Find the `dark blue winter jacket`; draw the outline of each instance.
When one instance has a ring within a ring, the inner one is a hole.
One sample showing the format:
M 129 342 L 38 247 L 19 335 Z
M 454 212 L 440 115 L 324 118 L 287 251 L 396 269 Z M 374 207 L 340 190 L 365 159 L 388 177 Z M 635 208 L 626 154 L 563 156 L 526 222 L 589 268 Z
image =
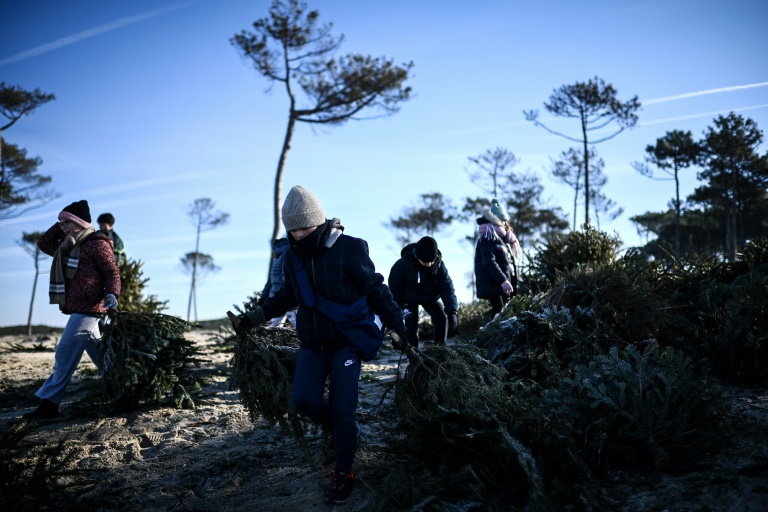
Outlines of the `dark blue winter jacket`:
M 477 297 L 486 299 L 503 295 L 503 291 L 501 286 L 504 281 L 509 281 L 513 287 L 513 296 L 517 290 L 517 276 L 515 264 L 509 248 L 505 242 L 490 228 L 485 235 L 480 237 L 476 245 L 474 265 L 476 293 Z
M 297 335 L 303 347 L 318 350 L 336 349 L 346 343 L 333 321 L 316 310 L 303 304 L 295 272 L 294 259 L 301 258 L 308 277 L 316 294 L 337 303 L 349 306 L 365 294 L 369 306 L 380 318 L 385 327 L 404 333 L 403 316 L 381 274 L 377 273 L 368 253 L 367 241 L 342 234 L 343 228 L 336 219 L 330 219 L 312 234 L 297 242 L 289 233 L 288 237 L 291 247 L 284 255 L 283 271 L 284 285 L 271 297 L 267 298 L 262 308 L 267 319 L 280 316 L 298 306 L 296 321 Z
M 401 257 L 392 267 L 389 274 L 388 283 L 395 301 L 403 309 L 408 305 L 428 304 L 437 301 L 438 297 L 442 300 L 445 312 L 450 313 L 458 311 L 458 304 L 452 280 L 442 259 L 442 255 L 438 249 L 438 257 L 431 267 L 425 267 L 421 265 L 415 255 L 416 243 L 408 245 L 401 250 Z

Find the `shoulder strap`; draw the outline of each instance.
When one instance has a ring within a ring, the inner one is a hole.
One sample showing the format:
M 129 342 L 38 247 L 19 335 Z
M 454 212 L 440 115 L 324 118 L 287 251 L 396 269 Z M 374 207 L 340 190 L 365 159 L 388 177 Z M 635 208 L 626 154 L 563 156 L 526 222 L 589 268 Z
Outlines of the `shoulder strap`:
M 302 299 L 305 305 L 310 308 L 314 308 L 316 303 L 314 291 L 309 281 L 305 268 L 301 259 L 295 256 L 291 258 L 297 281 L 297 282 Z
M 315 308 L 322 314 L 326 316 L 335 322 L 343 322 L 361 318 L 365 318 L 370 315 L 370 310 L 367 303 L 367 299 L 365 295 L 362 296 L 352 304 L 347 306 L 334 302 L 320 295 L 316 295 L 307 275 L 302 259 L 293 256 L 292 263 L 294 269 L 299 290 L 305 305 L 310 308 Z

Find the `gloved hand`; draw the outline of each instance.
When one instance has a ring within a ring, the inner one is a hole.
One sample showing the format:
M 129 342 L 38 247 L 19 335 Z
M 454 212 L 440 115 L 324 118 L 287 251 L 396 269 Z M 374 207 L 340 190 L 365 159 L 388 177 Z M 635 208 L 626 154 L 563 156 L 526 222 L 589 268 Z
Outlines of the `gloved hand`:
M 511 295 L 513 292 L 513 287 L 509 281 L 504 281 L 501 285 L 503 293 L 507 295 Z
M 236 326 L 233 322 L 233 327 L 237 335 L 239 335 L 243 333 L 247 333 L 253 327 L 253 324 L 246 314 L 238 316 L 239 321 Z
M 457 334 L 458 323 L 458 319 L 457 312 L 452 312 L 447 314 L 448 326 L 447 333 L 449 338 Z
M 404 326 L 399 326 L 393 330 L 389 333 L 392 340 L 392 347 L 401 352 L 405 351 L 407 343 L 407 337 L 406 332 Z
M 111 310 L 116 309 L 118 305 L 118 301 L 114 294 L 109 293 L 111 294 L 107 294 L 103 301 L 104 305 L 104 306 L 107 310 Z
M 258 305 L 255 309 L 240 316 L 240 325 L 235 329 L 237 334 L 244 332 L 247 332 L 252 328 L 265 324 L 267 320 L 262 308 Z
M 411 316 L 415 313 L 415 309 L 411 307 L 412 306 L 406 304 L 403 308 L 403 314 L 404 318 Z

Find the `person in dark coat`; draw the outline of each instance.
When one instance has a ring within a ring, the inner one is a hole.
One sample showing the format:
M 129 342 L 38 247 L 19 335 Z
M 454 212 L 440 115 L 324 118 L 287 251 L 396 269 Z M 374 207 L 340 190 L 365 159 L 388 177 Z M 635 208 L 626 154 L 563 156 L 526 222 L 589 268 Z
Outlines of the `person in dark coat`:
M 273 255 L 273 263 L 270 272 L 269 278 L 261 293 L 260 298 L 257 305 L 261 306 L 265 302 L 267 298 L 275 294 L 281 287 L 283 283 L 283 257 L 289 248 L 289 243 L 286 237 L 275 239 L 272 245 Z
M 516 294 L 517 286 L 517 273 L 515 259 L 521 256 L 521 249 L 509 223 L 509 215 L 496 199 L 492 199 L 491 206 L 483 209 L 481 217 L 477 219 L 479 234 L 475 252 L 474 266 L 476 294 L 478 298 L 488 300 L 490 304 L 494 315 L 498 314 L 511 297 Z
M 452 281 L 434 238 L 427 236 L 417 242 L 405 246 L 401 252 L 401 257 L 392 267 L 389 274 L 388 283 L 395 301 L 401 308 L 404 314 L 408 344 L 418 348 L 419 336 L 419 307 L 421 307 L 430 315 L 434 329 L 434 342 L 438 345 L 444 345 L 447 338 L 455 333 L 458 323 L 458 303 Z
M 99 231 L 110 239 L 113 243 L 114 254 L 118 268 L 124 266 L 127 260 L 124 243 L 122 240 L 114 230 L 115 218 L 111 213 L 103 213 L 96 219 L 99 226 Z
M 51 419 L 59 416 L 59 405 L 63 399 L 66 388 L 82 357 L 83 351 L 87 353 L 96 366 L 100 367 L 98 345 L 101 336 L 98 325 L 99 319 L 110 309 L 116 309 L 121 288 L 120 275 L 116 263 L 111 240 L 95 230 L 91 224 L 90 210 L 87 201 L 81 200 L 68 205 L 58 214 L 58 221 L 41 236 L 37 244 L 41 251 L 53 257 L 50 275 L 49 299 L 51 304 L 57 304 L 61 312 L 69 316 L 65 329 L 56 347 L 54 368 L 52 373 L 35 394 L 42 401 L 37 409 L 22 416 L 29 420 Z
M 272 296 L 282 287 L 283 281 L 283 263 L 284 255 L 289 249 L 289 243 L 286 237 L 275 239 L 273 245 L 273 261 L 268 280 L 263 289 L 257 302 L 257 306 L 262 306 L 268 297 Z M 295 327 L 295 310 L 291 310 L 281 317 L 275 318 L 271 320 L 270 325 L 275 326 L 281 325 L 285 322 L 288 322 Z
M 393 344 L 402 350 L 406 335 L 402 313 L 370 258 L 366 241 L 346 235 L 338 219 L 326 219 L 321 203 L 311 192 L 299 185 L 289 191 L 281 212 L 290 247 L 284 256 L 282 286 L 260 306 L 240 317 L 238 332 L 279 316 L 297 306 L 296 327 L 300 344 L 292 393 L 292 399 L 297 411 L 323 427 L 326 432 L 332 432 L 335 457 L 335 466 L 332 481 L 324 496 L 327 503 L 344 504 L 351 493 L 355 478 L 352 467 L 356 451 L 359 431 L 356 418 L 361 362 L 360 335 L 348 332 L 343 325 L 320 311 L 321 298 L 343 306 L 365 303 L 365 314 L 359 319 L 374 321 L 373 312 L 379 317 L 384 326 L 392 330 Z M 307 286 L 311 288 L 315 304 L 308 304 Z M 323 398 L 327 380 L 329 389 L 328 398 Z M 381 330 L 373 324 L 379 335 L 379 345 L 383 336 Z

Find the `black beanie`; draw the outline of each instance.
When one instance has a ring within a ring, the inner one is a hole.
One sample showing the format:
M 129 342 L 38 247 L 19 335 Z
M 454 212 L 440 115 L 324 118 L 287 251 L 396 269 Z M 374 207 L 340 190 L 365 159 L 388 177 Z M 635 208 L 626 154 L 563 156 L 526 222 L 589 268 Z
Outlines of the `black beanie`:
M 67 215 L 63 215 L 65 212 L 77 218 L 82 220 L 87 224 L 91 224 L 91 210 L 88 206 L 88 201 L 84 200 L 76 201 L 63 209 L 59 215 L 59 218 L 70 218 L 70 220 L 75 220 L 77 219 L 72 219 Z
M 438 251 L 437 242 L 432 238 L 427 236 L 422 238 L 416 243 L 415 254 L 418 259 L 424 262 L 433 262 L 437 259 Z

